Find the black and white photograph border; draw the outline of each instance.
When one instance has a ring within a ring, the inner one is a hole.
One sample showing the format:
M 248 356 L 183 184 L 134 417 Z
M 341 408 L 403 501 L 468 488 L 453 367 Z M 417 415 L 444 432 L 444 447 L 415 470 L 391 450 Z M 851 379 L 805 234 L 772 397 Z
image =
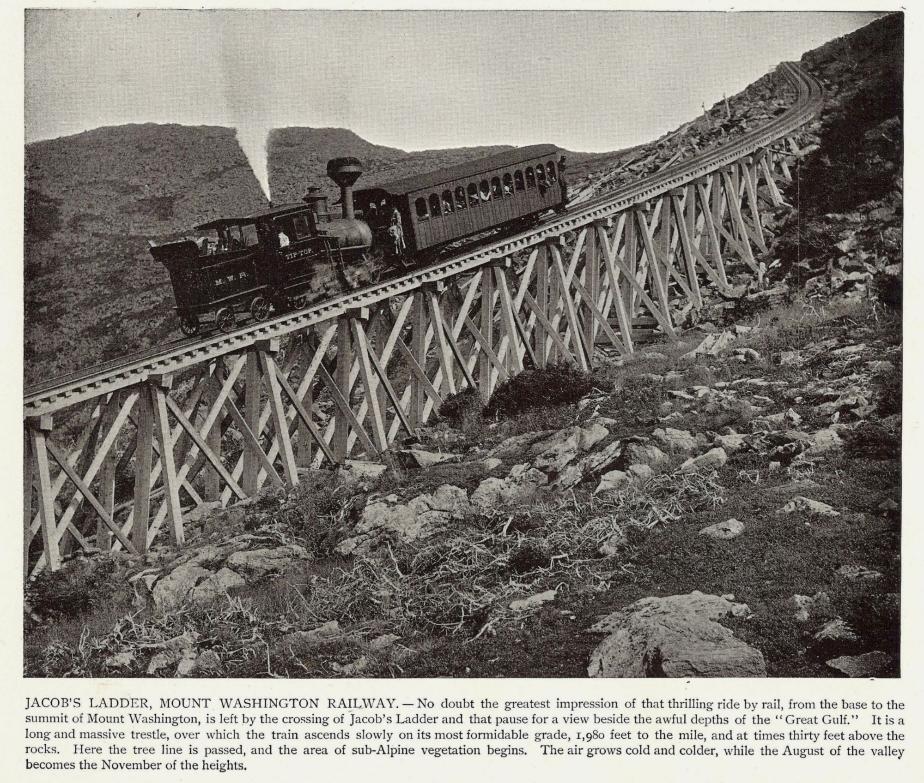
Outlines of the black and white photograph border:
M 900 12 L 376 11 L 27 9 L 24 76 L 22 504 L 23 676 L 27 678 L 893 678 L 901 675 L 903 358 L 904 14 Z

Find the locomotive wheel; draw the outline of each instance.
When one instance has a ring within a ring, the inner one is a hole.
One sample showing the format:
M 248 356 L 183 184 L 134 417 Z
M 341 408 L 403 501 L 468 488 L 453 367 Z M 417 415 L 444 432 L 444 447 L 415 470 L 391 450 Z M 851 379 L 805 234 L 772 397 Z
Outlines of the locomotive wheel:
M 216 315 L 216 324 L 221 331 L 226 333 L 232 331 L 236 325 L 236 316 L 232 308 L 221 308 Z
M 264 320 L 269 316 L 270 310 L 270 304 L 263 295 L 257 295 L 252 301 L 250 305 L 250 311 L 251 315 L 255 321 L 260 321 Z
M 198 320 L 195 316 L 187 315 L 181 317 L 180 324 L 181 330 L 183 334 L 189 337 L 196 336 L 200 330 L 200 324 Z

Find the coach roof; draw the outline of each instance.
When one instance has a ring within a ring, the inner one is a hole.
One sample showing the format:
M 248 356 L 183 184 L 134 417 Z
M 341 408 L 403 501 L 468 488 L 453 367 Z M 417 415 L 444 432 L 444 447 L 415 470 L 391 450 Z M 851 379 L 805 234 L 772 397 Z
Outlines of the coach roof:
M 469 179 L 490 171 L 505 168 L 536 159 L 558 156 L 562 151 L 553 144 L 540 144 L 522 147 L 429 172 L 364 188 L 365 191 L 382 191 L 395 195 L 403 194 L 421 190 L 428 190 L 440 185 L 462 179 Z

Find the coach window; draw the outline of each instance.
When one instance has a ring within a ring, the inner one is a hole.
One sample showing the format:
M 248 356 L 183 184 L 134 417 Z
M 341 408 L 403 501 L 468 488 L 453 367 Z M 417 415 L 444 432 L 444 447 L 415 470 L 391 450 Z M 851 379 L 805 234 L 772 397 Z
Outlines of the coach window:
M 490 187 L 487 179 L 483 179 L 480 183 L 479 187 L 480 189 L 480 196 L 481 200 L 486 202 L 490 200 Z
M 460 185 L 455 190 L 455 206 L 456 210 L 462 210 L 466 208 L 466 196 L 464 187 Z
M 428 216 L 426 202 L 423 197 L 418 197 L 415 202 L 416 215 L 418 221 L 424 221 L 428 219 Z
M 526 186 L 528 189 L 535 188 L 536 185 L 534 172 L 532 167 L 527 167 L 525 172 Z
M 515 186 L 516 191 L 524 191 L 525 187 L 522 171 L 516 170 L 514 174 L 514 178 Z
M 546 186 L 546 176 L 544 167 L 541 163 L 536 168 L 536 173 L 537 181 L 540 187 Z
M 467 190 L 469 201 L 469 207 L 475 207 L 479 206 L 478 190 L 476 184 L 473 182 L 468 185 Z
M 553 161 L 549 161 L 547 165 L 547 170 L 549 182 L 552 183 L 556 182 L 556 176 L 555 165 Z
M 504 197 L 512 197 L 514 192 L 513 185 L 513 179 L 510 173 L 503 174 L 503 191 Z
M 492 199 L 500 200 L 502 196 L 501 182 L 499 177 L 493 177 L 491 181 L 491 189 Z
M 440 202 L 439 198 L 436 193 L 432 193 L 429 197 L 429 206 L 430 216 L 433 218 L 439 217 L 441 215 L 440 206 Z
M 449 214 L 454 211 L 453 200 L 453 195 L 451 191 L 447 189 L 443 191 L 442 195 L 443 211 L 444 214 Z

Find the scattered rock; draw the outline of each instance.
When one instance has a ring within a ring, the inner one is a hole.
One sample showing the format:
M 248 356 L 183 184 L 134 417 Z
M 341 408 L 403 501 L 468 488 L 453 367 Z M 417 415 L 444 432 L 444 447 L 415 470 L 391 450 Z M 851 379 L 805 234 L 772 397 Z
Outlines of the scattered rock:
M 766 677 L 766 666 L 762 654 L 734 636 L 732 631 L 716 622 L 721 617 L 746 617 L 750 613 L 747 605 L 734 603 L 727 598 L 694 591 L 690 594 L 642 599 L 606 617 L 591 628 L 590 632 L 611 634 L 592 652 L 588 672 L 591 677 Z
M 214 650 L 206 650 L 198 655 L 195 660 L 193 670 L 196 673 L 200 673 L 206 675 L 220 673 L 223 667 L 220 657 Z
M 685 430 L 681 430 L 668 427 L 664 429 L 657 429 L 653 432 L 653 436 L 666 451 L 670 452 L 687 454 L 696 447 L 696 440 L 691 433 Z
M 680 471 L 686 473 L 717 469 L 725 464 L 728 458 L 726 452 L 720 447 L 716 447 L 697 457 L 692 457 L 686 460 L 680 467 Z
M 227 559 L 226 563 L 229 568 L 253 578 L 261 578 L 271 574 L 283 573 L 295 565 L 310 559 L 310 555 L 304 547 L 294 544 L 289 544 L 279 547 L 248 550 L 236 552 Z
M 644 465 L 654 469 L 659 468 L 668 464 L 669 460 L 668 456 L 656 446 L 651 444 L 635 443 L 630 443 L 624 447 L 625 462 L 634 465 Z
M 835 511 L 830 505 L 801 496 L 795 496 L 786 504 L 775 512 L 778 515 L 789 514 L 799 512 L 835 517 L 840 516 L 839 512 Z
M 731 519 L 705 527 L 699 531 L 699 535 L 704 535 L 717 540 L 729 540 L 737 537 L 743 533 L 745 529 L 744 523 L 736 519 L 732 518 Z
M 813 596 L 795 595 L 791 598 L 791 603 L 795 609 L 794 618 L 801 623 L 806 623 L 811 619 L 825 619 L 833 617 L 834 613 L 833 605 L 829 596 L 826 592 L 820 591 Z
M 557 594 L 557 590 L 553 589 L 529 597 L 524 599 L 515 600 L 510 603 L 509 608 L 514 611 L 519 612 L 532 610 L 544 604 L 555 600 Z
M 179 566 L 158 580 L 152 589 L 151 594 L 156 606 L 166 612 L 178 607 L 189 598 L 192 591 L 199 583 L 212 576 L 212 571 L 192 563 L 186 563 Z
M 346 485 L 363 484 L 370 484 L 380 477 L 387 469 L 386 465 L 381 463 L 355 460 L 346 460 L 338 469 L 336 473 L 337 477 Z
M 492 471 L 499 467 L 503 464 L 502 460 L 495 457 L 490 457 L 481 461 L 482 465 L 486 471 Z
M 503 459 L 520 457 L 528 450 L 531 445 L 540 440 L 547 437 L 555 432 L 554 430 L 543 430 L 541 431 L 529 432 L 507 438 L 490 452 L 490 456 Z
M 707 335 L 705 339 L 698 345 L 690 351 L 682 355 L 680 358 L 687 361 L 692 360 L 702 354 L 717 356 L 734 342 L 735 336 L 730 332 L 724 331 Z
M 600 554 L 606 557 L 612 556 L 618 554 L 621 549 L 625 547 L 627 540 L 625 532 L 621 527 L 616 527 L 599 547 L 598 550 Z
M 728 454 L 734 453 L 742 449 L 746 444 L 746 436 L 741 434 L 733 433 L 732 434 L 718 435 L 713 439 L 713 445 L 721 448 Z
M 465 490 L 452 485 L 443 484 L 432 493 L 422 494 L 405 503 L 399 503 L 397 497 L 393 495 L 367 503 L 352 536 L 341 542 L 336 549 L 338 553 L 346 555 L 358 551 L 367 551 L 375 546 L 381 538 L 394 537 L 403 542 L 428 537 L 440 529 L 453 519 L 462 519 L 473 510 Z M 486 482 L 501 480 L 488 478 Z
M 576 462 L 565 467 L 557 478 L 550 482 L 549 488 L 569 488 L 578 484 L 582 481 L 613 465 L 622 454 L 622 445 L 620 441 L 614 441 L 603 449 L 597 452 L 591 452 Z
M 427 451 L 419 449 L 408 449 L 398 452 L 402 459 L 403 464 L 408 467 L 426 468 L 435 465 L 448 462 L 458 462 L 462 458 L 457 454 Z
M 883 575 L 881 572 L 858 565 L 844 565 L 837 569 L 836 573 L 848 581 L 857 582 L 873 581 L 881 579 Z
M 246 586 L 246 582 L 240 575 L 228 568 L 223 568 L 202 581 L 193 588 L 190 594 L 190 599 L 197 602 L 207 602 L 226 595 Z
M 513 467 L 506 478 L 491 477 L 483 480 L 471 495 L 471 505 L 477 509 L 486 512 L 503 506 L 520 504 L 531 500 L 538 492 L 540 488 L 548 483 L 548 478 L 544 473 L 531 467 L 527 464 L 520 464 Z
M 815 456 L 832 451 L 839 450 L 842 446 L 843 442 L 839 434 L 833 428 L 828 428 L 817 431 L 811 435 L 810 446 L 805 452 L 806 456 Z
M 384 634 L 373 639 L 368 643 L 371 650 L 380 652 L 390 649 L 401 637 L 396 634 Z
M 636 479 L 642 481 L 650 479 L 655 474 L 649 465 L 639 464 L 633 464 L 628 467 L 628 472 Z
M 530 454 L 534 455 L 533 467 L 547 474 L 557 474 L 580 453 L 588 451 L 597 443 L 609 435 L 609 429 L 595 421 L 585 426 L 574 426 L 563 429 L 533 444 L 530 448 Z
M 843 619 L 838 617 L 829 621 L 818 631 L 813 635 L 813 639 L 817 642 L 830 643 L 855 643 L 860 641 L 860 637 L 855 632 Z
M 606 473 L 602 476 L 599 484 L 593 493 L 596 493 L 619 490 L 625 487 L 631 482 L 632 478 L 628 473 L 618 470 L 614 470 Z
M 825 662 L 828 666 L 852 678 L 876 677 L 889 669 L 892 663 L 892 656 L 882 651 L 874 651 L 862 655 L 852 656 L 842 656 Z

